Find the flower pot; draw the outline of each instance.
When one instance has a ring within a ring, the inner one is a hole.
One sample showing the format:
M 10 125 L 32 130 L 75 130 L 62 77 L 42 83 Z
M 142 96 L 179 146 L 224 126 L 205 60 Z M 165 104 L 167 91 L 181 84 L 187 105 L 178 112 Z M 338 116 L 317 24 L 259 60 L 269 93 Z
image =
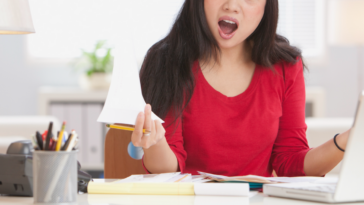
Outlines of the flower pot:
M 105 73 L 93 73 L 93 74 L 89 76 L 85 74 L 81 75 L 79 81 L 80 86 L 85 89 L 108 89 L 110 85 L 111 81 L 111 74 Z

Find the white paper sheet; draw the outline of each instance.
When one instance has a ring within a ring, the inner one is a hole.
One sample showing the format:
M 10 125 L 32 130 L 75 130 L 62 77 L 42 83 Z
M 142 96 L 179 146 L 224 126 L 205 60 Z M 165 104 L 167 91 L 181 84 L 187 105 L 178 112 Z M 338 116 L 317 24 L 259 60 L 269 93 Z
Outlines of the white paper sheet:
M 323 178 L 321 177 L 268 177 L 267 179 L 274 182 L 287 183 L 297 183 L 306 182 L 313 183 Z
M 254 180 L 262 182 L 267 183 L 272 182 L 269 179 L 269 178 L 259 176 L 251 175 L 242 176 L 234 177 L 229 177 L 221 175 L 217 175 L 203 172 L 198 171 L 199 174 L 205 177 L 207 177 L 211 179 L 214 179 L 228 181 L 243 181 L 248 180 L 246 181 Z M 258 183 L 260 182 L 256 182 Z
M 185 182 L 192 182 L 192 175 L 190 174 L 181 174 L 177 175 L 174 177 L 166 181 L 167 182 L 175 183 L 176 182 L 180 183 Z
M 177 176 L 181 175 L 180 172 L 176 172 L 172 173 L 155 174 L 137 175 L 132 175 L 124 179 L 118 180 L 112 183 L 158 183 L 169 182 L 169 181 Z
M 116 47 L 114 51 L 114 65 L 112 79 L 107 98 L 103 109 L 98 119 L 98 122 L 111 123 L 120 123 L 134 125 L 139 112 L 143 112 L 146 104 L 142 95 L 139 75 L 139 71 L 134 51 L 133 39 L 131 35 L 130 38 L 122 38 L 116 43 Z M 152 121 L 157 119 L 164 123 L 159 117 L 152 113 Z M 129 21 L 124 22 L 128 23 Z
M 111 85 L 107 99 L 103 110 L 98 119 L 99 122 L 112 123 L 122 123 L 134 125 L 138 113 L 144 110 L 145 102 L 142 96 L 139 79 L 139 69 L 147 51 L 151 46 L 166 36 L 175 20 L 184 1 L 185 0 L 176 0 L 172 1 L 168 0 L 140 0 L 138 1 L 125 1 L 119 9 L 122 17 L 118 16 L 110 20 L 114 22 L 115 32 L 112 42 L 115 42 L 114 59 L 114 67 Z M 152 120 L 158 119 L 162 122 L 164 122 L 152 113 Z M 158 6 L 163 3 L 162 7 Z
M 249 196 L 249 184 L 245 183 L 195 183 L 194 185 L 195 195 L 201 195 L 220 196 Z

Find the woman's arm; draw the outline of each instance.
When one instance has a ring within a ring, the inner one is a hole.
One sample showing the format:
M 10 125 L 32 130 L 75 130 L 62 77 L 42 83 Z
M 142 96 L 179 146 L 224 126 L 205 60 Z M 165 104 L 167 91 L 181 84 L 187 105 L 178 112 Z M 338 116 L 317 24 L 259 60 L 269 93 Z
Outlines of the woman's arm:
M 322 176 L 330 171 L 343 159 L 344 153 L 337 148 L 333 140 L 333 138 L 320 146 L 310 150 L 306 155 L 304 162 L 304 170 L 307 176 Z M 347 141 L 349 136 L 350 130 L 349 130 L 341 134 L 336 137 L 336 141 L 339 147 L 345 150 L 346 149 Z
M 305 87 L 302 63 L 298 62 L 293 66 L 285 68 L 285 86 L 286 86 L 284 98 L 282 105 L 282 115 L 280 119 L 280 123 L 278 133 L 272 152 L 271 163 L 278 176 L 300 176 L 304 175 L 311 176 L 323 176 L 331 170 L 343 159 L 344 153 L 337 148 L 332 139 L 320 146 L 313 149 L 309 149 L 306 137 L 305 108 Z M 339 146 L 343 149 L 345 149 L 350 130 L 337 136 L 336 140 Z
M 166 139 L 165 134 L 166 132 L 159 120 L 152 121 L 151 116 L 151 105 L 146 105 L 144 113 L 143 112 L 139 113 L 131 139 L 134 146 L 138 147 L 142 147 L 144 151 L 144 155 L 143 162 L 145 167 L 149 172 L 154 173 L 176 172 L 179 168 L 177 158 L 175 154 L 170 147 Z M 143 134 L 143 129 L 151 130 L 151 134 L 148 136 Z
M 170 148 L 165 138 L 160 141 L 160 142 L 153 146 L 149 148 L 144 148 L 144 155 L 143 162 L 144 160 L 144 165 L 149 172 L 154 173 L 178 172 L 178 162 L 176 157 L 174 153 Z

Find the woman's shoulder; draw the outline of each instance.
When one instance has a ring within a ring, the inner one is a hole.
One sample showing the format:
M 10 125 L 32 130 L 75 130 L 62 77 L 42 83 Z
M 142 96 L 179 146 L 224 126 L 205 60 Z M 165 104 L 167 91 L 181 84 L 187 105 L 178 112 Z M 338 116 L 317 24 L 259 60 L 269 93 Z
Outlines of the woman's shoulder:
M 274 67 L 275 71 L 280 74 L 281 74 L 285 81 L 295 81 L 296 78 L 302 75 L 303 75 L 304 67 L 303 62 L 301 57 L 297 57 L 295 62 L 291 62 L 281 61 L 275 64 Z

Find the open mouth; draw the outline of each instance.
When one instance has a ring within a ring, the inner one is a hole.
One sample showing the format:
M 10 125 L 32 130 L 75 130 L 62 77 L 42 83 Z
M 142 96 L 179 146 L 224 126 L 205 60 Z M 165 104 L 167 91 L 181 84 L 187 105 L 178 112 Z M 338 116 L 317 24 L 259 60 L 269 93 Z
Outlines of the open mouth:
M 234 21 L 226 20 L 222 20 L 218 22 L 220 29 L 225 35 L 229 35 L 233 33 L 233 32 L 237 30 L 238 26 L 237 25 Z
M 235 33 L 239 26 L 239 21 L 236 19 L 232 17 L 228 16 L 224 16 L 220 18 L 218 22 L 219 28 L 218 28 L 220 36 L 224 39 L 227 40 L 232 38 L 235 34 Z

